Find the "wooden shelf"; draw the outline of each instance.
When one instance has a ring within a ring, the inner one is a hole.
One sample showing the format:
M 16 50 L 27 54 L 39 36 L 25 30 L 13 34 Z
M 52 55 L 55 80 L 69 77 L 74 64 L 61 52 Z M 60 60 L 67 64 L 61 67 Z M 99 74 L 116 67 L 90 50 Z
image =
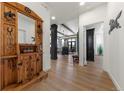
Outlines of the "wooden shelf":
M 33 52 L 31 53 L 22 53 L 19 55 L 29 55 L 34 54 L 38 54 L 38 52 Z
M 18 56 L 16 55 L 12 55 L 10 56 L 6 56 L 0 57 L 0 59 L 4 59 L 11 58 L 16 58 Z

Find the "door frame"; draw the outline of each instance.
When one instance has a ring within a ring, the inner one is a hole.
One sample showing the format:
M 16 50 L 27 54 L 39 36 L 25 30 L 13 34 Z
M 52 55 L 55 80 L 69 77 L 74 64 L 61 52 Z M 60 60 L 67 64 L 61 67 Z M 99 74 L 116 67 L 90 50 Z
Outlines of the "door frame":
M 83 25 L 83 54 L 84 52 L 83 57 L 83 65 L 87 65 L 88 64 L 87 59 L 87 47 L 86 43 L 87 45 L 86 37 L 87 39 L 86 35 L 87 27 L 89 25 L 85 25 L 84 27 Z M 94 29 L 94 33 L 95 32 L 95 28 L 93 27 L 87 29 Z M 94 22 L 94 24 L 95 24 L 95 23 Z
M 80 62 L 79 62 L 80 64 L 78 65 L 83 66 L 84 65 L 84 66 L 87 65 L 88 63 L 86 59 L 86 55 L 88 54 L 86 53 L 86 30 L 87 30 L 87 27 L 88 29 L 91 29 L 95 27 L 88 28 L 89 25 L 94 25 L 94 24 L 104 23 L 104 21 L 99 21 L 100 22 L 92 23 L 92 24 L 85 25 L 80 28 L 79 32 L 81 35 L 79 35 L 79 45 L 81 46 L 79 47 L 79 55 L 80 57 L 79 57 Z M 82 56 L 80 52 L 81 50 L 80 47 L 82 46 L 83 47 L 83 58 L 81 58 Z M 81 44 L 80 42 L 82 42 L 82 38 L 80 36 L 83 35 L 83 44 Z M 103 52 L 103 57 L 104 57 L 104 52 Z M 103 36 L 103 40 L 104 40 L 104 36 Z M 81 30 L 83 33 L 80 32 Z M 83 60 L 83 63 L 82 63 Z M 95 32 L 95 30 L 94 31 Z M 104 42 L 104 41 L 103 41 Z M 103 46 L 104 47 L 104 46 Z M 95 53 L 95 52 L 94 52 Z M 94 55 L 95 55 L 95 54 Z

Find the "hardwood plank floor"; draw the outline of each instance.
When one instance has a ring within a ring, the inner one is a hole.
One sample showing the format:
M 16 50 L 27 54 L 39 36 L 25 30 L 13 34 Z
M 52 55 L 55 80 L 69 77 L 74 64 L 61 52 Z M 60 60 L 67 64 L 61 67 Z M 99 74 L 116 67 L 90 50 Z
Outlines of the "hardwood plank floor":
M 96 58 L 96 62 L 88 62 L 90 63 L 86 66 L 82 67 L 77 64 L 73 64 L 72 60 L 72 56 L 71 55 L 67 56 L 64 56 L 58 55 L 58 59 L 59 60 L 55 61 L 53 59 L 51 63 L 52 67 L 48 74 L 48 78 L 39 82 L 32 84 L 32 85 L 25 88 L 22 90 L 35 91 L 57 91 L 55 90 L 61 91 L 59 90 L 68 91 L 77 91 L 81 90 L 90 91 L 102 91 L 106 90 L 110 91 L 112 90 L 116 90 L 115 86 L 114 85 L 109 77 L 106 72 L 103 71 L 101 67 L 99 62 L 100 62 L 98 57 Z

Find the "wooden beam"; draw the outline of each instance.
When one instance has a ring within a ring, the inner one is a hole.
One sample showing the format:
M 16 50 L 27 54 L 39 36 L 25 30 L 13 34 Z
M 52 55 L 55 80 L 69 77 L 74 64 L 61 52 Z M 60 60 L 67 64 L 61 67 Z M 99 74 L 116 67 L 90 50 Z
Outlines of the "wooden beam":
M 64 24 L 60 24 L 67 29 L 74 34 L 75 34 L 75 32 L 67 26 Z
M 56 32 L 62 35 L 65 36 L 65 34 L 58 31 Z

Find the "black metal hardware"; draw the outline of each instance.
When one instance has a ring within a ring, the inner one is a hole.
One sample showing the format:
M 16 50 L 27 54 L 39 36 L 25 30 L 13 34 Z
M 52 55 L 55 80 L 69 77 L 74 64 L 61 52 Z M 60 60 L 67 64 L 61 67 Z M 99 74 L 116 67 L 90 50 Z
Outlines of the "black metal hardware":
M 14 59 L 10 59 L 12 60 L 8 60 L 8 66 L 13 72 L 17 67 L 17 66 L 15 62 L 14 63 Z
M 37 33 L 40 35 L 42 31 L 41 25 L 38 25 L 38 28 Z
M 35 41 L 35 37 L 31 37 L 33 42 Z
M 14 71 L 17 67 L 16 63 L 13 63 L 12 66 L 12 71 Z
M 37 62 L 38 61 L 41 59 L 37 58 Z
M 15 20 L 16 15 L 10 11 L 6 12 L 5 11 L 4 16 L 5 18 L 10 21 L 13 20 Z
M 41 73 L 36 73 L 37 76 L 41 75 L 39 74 Z
M 38 28 L 41 28 L 41 25 L 38 25 Z
M 22 84 L 23 82 L 21 79 L 18 83 L 18 84 Z
M 25 7 L 25 11 L 28 13 L 31 13 L 31 10 L 27 7 Z
M 22 63 L 18 63 L 19 66 L 22 66 Z

